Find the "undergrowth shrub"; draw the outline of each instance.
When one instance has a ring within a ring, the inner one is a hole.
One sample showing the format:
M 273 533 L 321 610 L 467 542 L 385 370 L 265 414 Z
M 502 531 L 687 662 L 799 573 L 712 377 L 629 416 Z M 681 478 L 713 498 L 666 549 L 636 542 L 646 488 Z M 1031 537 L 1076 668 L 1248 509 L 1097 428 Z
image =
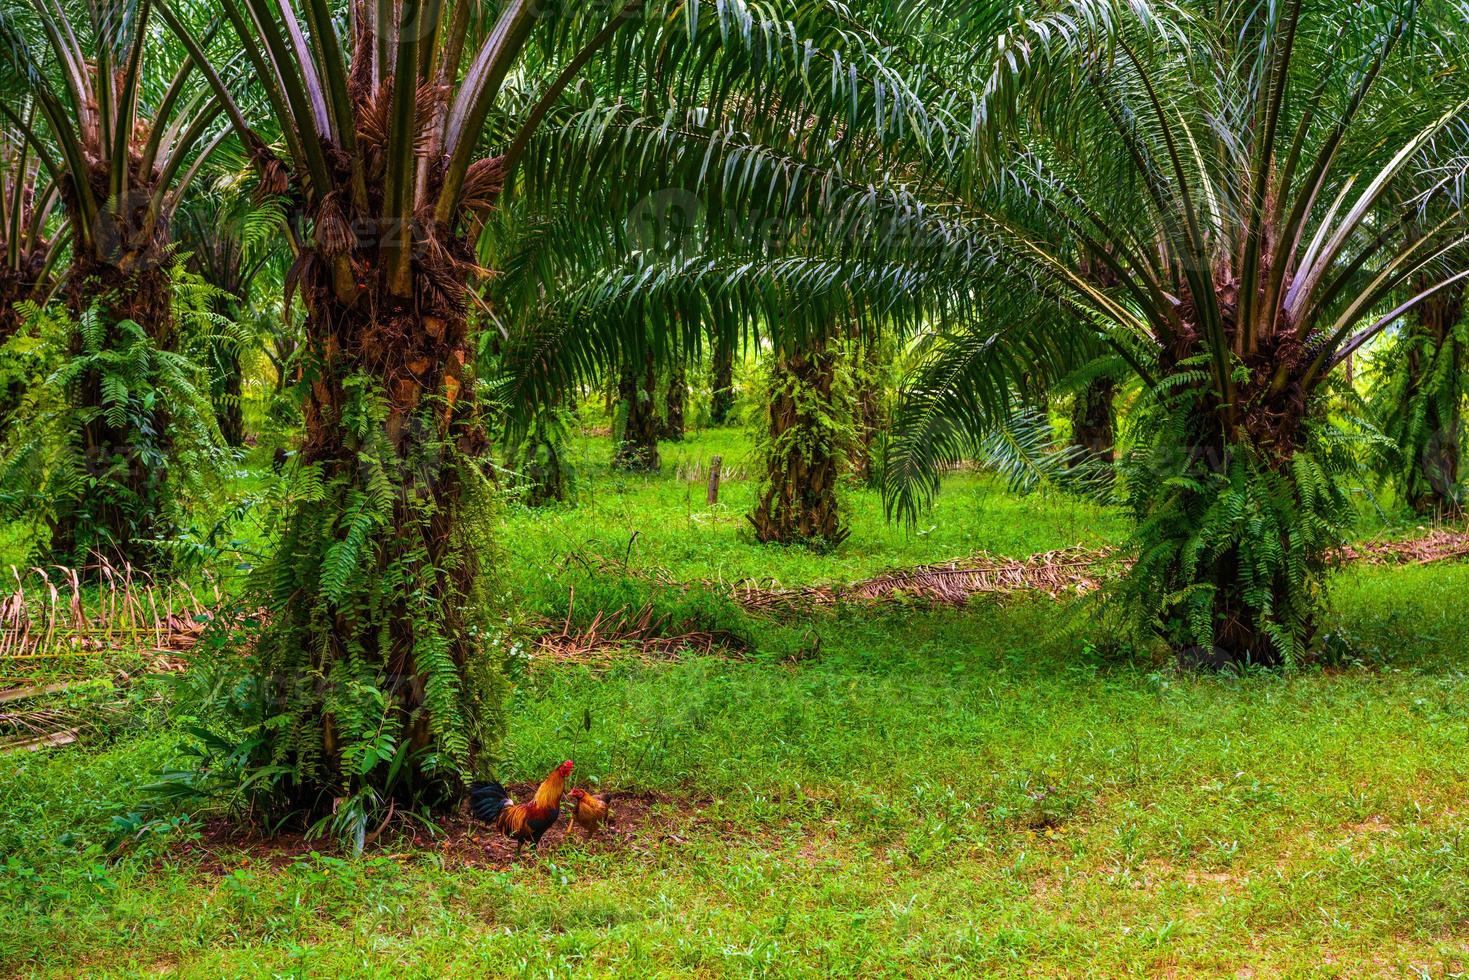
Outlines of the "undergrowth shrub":
M 82 565 L 94 554 L 123 555 L 161 565 L 161 544 L 185 528 L 193 508 L 216 495 L 221 468 L 229 457 L 216 423 L 207 376 L 198 356 L 227 325 L 209 311 L 217 291 L 179 266 L 172 273 L 173 316 L 179 327 L 179 350 L 161 348 L 142 323 L 109 320 L 104 297 L 75 320 L 61 305 L 23 304 L 24 325 L 6 348 L 6 373 L 23 375 L 24 392 L 6 427 L 0 450 L 0 518 L 26 522 L 37 542 L 54 541 L 66 550 L 49 555 L 52 560 Z M 92 421 L 101 419 L 118 438 L 112 447 L 87 444 Z M 83 394 L 83 385 L 95 385 L 101 396 L 91 405 Z

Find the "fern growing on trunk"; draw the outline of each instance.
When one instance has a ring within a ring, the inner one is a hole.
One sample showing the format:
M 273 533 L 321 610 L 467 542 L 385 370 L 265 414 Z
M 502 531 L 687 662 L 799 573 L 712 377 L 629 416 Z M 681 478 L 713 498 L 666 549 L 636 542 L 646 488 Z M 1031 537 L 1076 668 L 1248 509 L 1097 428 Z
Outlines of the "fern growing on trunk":
M 106 293 L 75 318 L 65 308 L 25 306 L 30 321 L 24 329 L 36 335 L 46 351 L 42 380 L 29 387 L 11 417 L 0 452 L 0 513 L 33 523 L 51 542 L 55 558 L 85 566 L 98 554 L 157 564 L 166 556 L 161 546 L 186 524 L 190 507 L 209 499 L 226 456 L 213 413 L 208 378 L 197 357 L 214 325 L 207 311 L 216 291 L 179 268 L 174 275 L 169 321 L 183 325 L 184 350 L 161 345 L 150 331 L 130 318 L 117 320 Z

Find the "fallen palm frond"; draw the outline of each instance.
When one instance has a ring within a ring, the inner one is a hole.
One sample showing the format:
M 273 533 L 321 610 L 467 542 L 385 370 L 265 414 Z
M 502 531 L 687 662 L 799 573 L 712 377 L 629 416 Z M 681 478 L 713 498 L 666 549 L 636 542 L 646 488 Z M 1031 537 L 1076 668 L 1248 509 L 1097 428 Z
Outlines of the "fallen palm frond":
M 78 729 L 63 729 L 48 734 L 0 742 L 0 755 L 7 755 L 22 752 L 30 752 L 72 744 L 78 740 L 79 734 Z
M 801 605 L 832 605 L 840 602 L 915 599 L 944 604 L 961 605 L 974 595 L 1037 592 L 1056 597 L 1084 594 L 1097 588 L 1105 576 L 1107 564 L 1116 558 L 1116 550 L 1075 547 L 1014 559 L 982 553 L 965 558 L 890 572 L 845 586 L 765 587 L 746 582 L 734 587 L 734 598 L 748 610 L 769 611 Z
M 179 581 L 163 585 L 125 565 L 118 567 L 100 558 L 95 565 L 81 570 L 56 566 L 10 569 L 11 592 L 0 595 L 0 690 L 34 683 L 37 678 L 92 674 L 97 663 L 116 653 L 146 659 L 151 670 L 177 670 L 180 665 L 177 655 L 193 646 L 212 616 L 187 583 Z
M 141 701 L 129 695 L 135 680 L 125 672 L 114 678 L 97 678 L 11 688 L 0 693 L 0 756 L 23 751 L 32 751 L 71 744 L 90 734 L 111 728 L 126 722 Z
M 656 614 L 650 601 L 634 611 L 625 606 L 612 612 L 598 611 L 588 625 L 581 627 L 574 626 L 575 594 L 570 595 L 567 613 L 558 631 L 540 634 L 535 641 L 538 653 L 551 659 L 572 663 L 593 663 L 605 661 L 609 653 L 650 661 L 670 660 L 684 653 L 703 653 L 739 651 L 745 645 L 735 636 L 723 631 L 675 629 L 670 616 Z
M 1337 551 L 1337 557 L 1344 563 L 1360 562 L 1373 565 L 1390 564 L 1422 564 L 1469 557 L 1469 531 L 1436 526 L 1427 534 L 1419 537 L 1389 541 L 1362 542 L 1345 546 Z
M 771 587 L 748 582 L 734 586 L 733 597 L 749 611 L 773 611 L 803 605 L 825 606 L 841 602 L 915 599 L 949 605 L 961 605 L 974 595 L 1034 592 L 1056 598 L 1092 593 L 1113 572 L 1124 570 L 1131 562 L 1115 548 L 1090 549 L 1078 546 L 1015 559 L 981 553 L 970 557 L 894 571 L 843 586 Z M 1420 537 L 1346 545 L 1334 553 L 1341 563 L 1394 564 L 1421 564 L 1469 557 L 1469 530 L 1439 527 Z

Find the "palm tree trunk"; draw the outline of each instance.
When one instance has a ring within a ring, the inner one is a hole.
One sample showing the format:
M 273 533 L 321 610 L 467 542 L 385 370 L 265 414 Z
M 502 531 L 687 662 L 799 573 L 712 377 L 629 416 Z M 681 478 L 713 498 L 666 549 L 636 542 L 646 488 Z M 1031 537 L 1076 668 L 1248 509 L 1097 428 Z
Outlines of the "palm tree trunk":
M 1412 449 L 1414 457 L 1407 502 L 1419 514 L 1459 514 L 1463 503 L 1459 477 L 1461 430 L 1461 408 L 1465 352 L 1455 331 L 1464 312 L 1465 288 L 1458 283 L 1431 296 L 1416 307 L 1412 317 L 1408 362 L 1410 403 L 1421 399 L 1423 407 L 1422 434 Z
M 1076 397 L 1072 415 L 1073 433 L 1073 444 L 1079 451 L 1080 460 L 1101 463 L 1110 467 L 1114 461 L 1115 432 L 1113 403 L 1115 395 L 1115 384 L 1111 378 L 1100 377 L 1091 381 Z
M 837 439 L 828 426 L 836 408 L 833 397 L 838 352 L 823 344 L 814 349 L 781 356 L 775 367 L 770 404 L 767 413 L 766 475 L 761 497 L 748 518 L 759 542 L 790 544 L 801 543 L 827 547 L 837 546 L 849 533 L 841 518 L 836 487 L 843 461 Z
M 734 403 L 733 378 L 734 360 L 734 346 L 717 336 L 713 345 L 712 393 L 710 411 L 710 424 L 716 426 L 722 426 L 728 422 Z
M 1160 466 L 1148 473 L 1134 466 L 1127 486 L 1138 521 L 1149 528 L 1138 546 L 1143 550 L 1133 569 L 1148 573 L 1132 577 L 1160 603 L 1156 619 L 1184 668 L 1275 666 L 1308 649 L 1316 633 L 1328 550 L 1347 509 L 1346 496 L 1323 480 L 1301 480 L 1296 464 L 1309 449 L 1307 419 L 1325 409 L 1297 380 L 1272 390 L 1272 367 L 1297 368 L 1311 353 L 1287 338 L 1270 338 L 1248 364 L 1236 387 L 1237 422 L 1230 426 L 1214 392 L 1201 384 L 1187 404 L 1183 427 L 1159 427 L 1152 452 Z M 1186 432 L 1181 459 L 1175 438 Z M 1206 644 L 1198 637 L 1201 629 L 1211 637 Z M 1308 471 L 1319 464 L 1308 458 Z
M 84 565 L 96 552 L 113 560 L 147 568 L 157 557 L 150 542 L 166 536 L 166 476 L 169 445 L 167 413 L 155 407 L 141 430 L 128 423 L 116 425 L 105 407 L 100 373 L 94 370 L 84 373 L 74 389 L 73 407 L 87 418 L 80 431 L 84 465 L 94 488 L 79 500 L 60 502 L 52 530 L 51 551 L 61 561 Z M 128 320 L 140 326 L 159 350 L 173 350 L 176 344 L 169 270 L 162 264 L 164 235 L 160 232 L 145 248 L 132 248 L 107 255 L 83 252 L 73 259 L 65 305 L 76 324 L 93 315 L 101 316 L 102 350 L 116 350 L 127 342 L 118 325 Z M 84 353 L 80 327 L 71 340 L 72 357 Z
M 537 410 L 533 421 L 524 435 L 518 438 L 508 449 L 507 456 L 526 491 L 521 499 L 527 506 L 537 507 L 553 502 L 565 502 L 570 488 L 570 480 L 567 463 L 563 458 L 564 448 L 563 435 L 558 423 L 553 424 L 548 414 L 559 410 L 553 407 L 545 407 Z
M 663 438 L 672 441 L 682 441 L 685 434 L 685 420 L 688 391 L 685 367 L 680 363 L 670 372 L 665 405 L 665 416 L 663 428 Z
M 443 731 L 463 731 L 457 714 L 473 710 L 474 658 L 485 656 L 476 634 L 479 526 L 465 514 L 476 483 L 474 464 L 487 445 L 476 411 L 467 367 L 472 361 L 465 292 L 446 269 L 415 269 L 411 297 L 394 295 L 381 275 L 371 277 L 345 302 L 327 263 L 314 253 L 304 253 L 301 276 L 306 308 L 304 438 L 297 466 L 319 473 L 322 492 L 296 502 L 286 518 L 276 562 L 272 620 L 258 646 L 260 656 L 279 673 L 297 670 L 300 656 L 310 656 L 309 673 L 329 680 L 365 668 L 388 693 L 403 739 L 416 750 L 426 749 L 439 734 L 441 752 L 453 744 Z M 294 708 L 320 732 L 320 745 L 292 748 L 294 762 L 313 773 L 300 784 L 298 808 L 319 814 L 345 779 L 341 753 L 347 721 L 315 690 Z M 416 771 L 419 786 L 398 788 L 414 798 L 446 798 L 453 793 L 447 775 Z M 480 745 L 470 738 L 455 763 L 469 764 Z M 446 246 L 453 260 L 471 261 L 463 241 Z
M 658 449 L 659 421 L 656 410 L 656 368 L 653 355 L 650 350 L 643 358 L 642 370 L 638 371 L 631 359 L 624 359 L 618 385 L 619 413 L 622 417 L 617 439 L 613 464 L 614 468 L 626 472 L 656 472 L 661 466 Z

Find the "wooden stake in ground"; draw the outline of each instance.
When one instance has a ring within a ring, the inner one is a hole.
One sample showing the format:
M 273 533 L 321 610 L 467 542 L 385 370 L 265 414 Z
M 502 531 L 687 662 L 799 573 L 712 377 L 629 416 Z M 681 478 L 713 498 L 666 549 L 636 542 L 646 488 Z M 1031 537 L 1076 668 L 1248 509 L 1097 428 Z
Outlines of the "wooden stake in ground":
M 722 456 L 715 455 L 711 458 L 707 495 L 707 505 L 712 506 L 717 505 L 722 463 Z

